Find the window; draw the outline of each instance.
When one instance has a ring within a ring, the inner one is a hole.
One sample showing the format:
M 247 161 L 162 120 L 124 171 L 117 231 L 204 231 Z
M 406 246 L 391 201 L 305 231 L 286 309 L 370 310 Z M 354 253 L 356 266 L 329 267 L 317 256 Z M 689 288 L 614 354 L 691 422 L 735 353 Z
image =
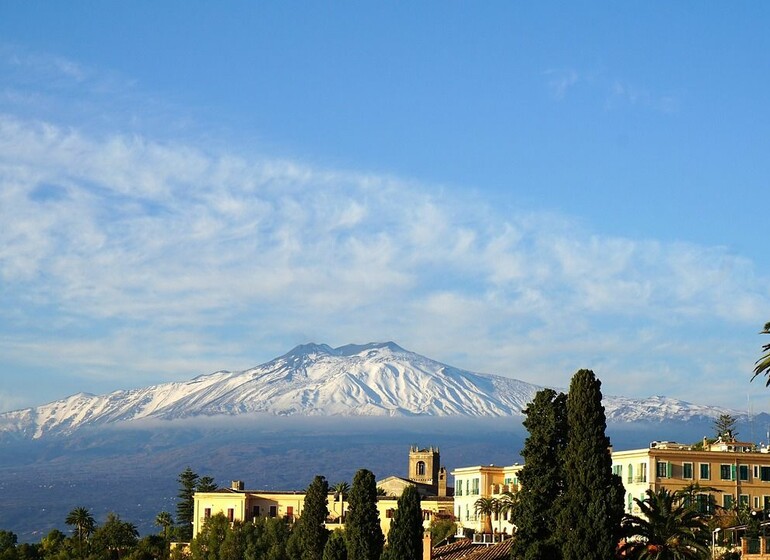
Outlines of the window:
M 622 477 L 622 465 L 614 465 L 613 468 L 613 474 Z
M 289 521 L 293 521 L 293 506 L 287 506 L 286 511 L 286 516 L 288 520 Z
M 711 479 L 710 478 L 710 464 L 706 463 L 702 463 L 699 465 L 700 469 L 700 479 L 705 480 Z
M 633 465 L 629 464 L 628 467 L 627 481 L 629 484 L 634 482 L 633 475 Z
M 760 497 L 756 496 L 754 498 L 754 509 L 759 509 L 759 498 Z
M 732 465 L 728 464 L 720 464 L 720 480 L 732 480 Z
M 643 482 L 641 483 L 647 482 L 647 464 L 645 463 L 641 463 L 637 466 L 639 467 L 639 472 L 636 479 L 636 482 Z
M 466 503 L 465 512 L 465 520 L 468 521 L 470 520 L 470 514 L 469 507 Z
M 739 480 L 744 481 L 748 481 L 749 479 L 749 466 L 747 465 L 739 465 L 738 472 Z
M 205 508 L 204 511 L 204 518 L 208 519 L 209 518 L 211 517 L 211 508 Z
M 269 506 L 269 516 L 273 518 L 276 517 L 277 517 L 277 506 L 273 505 Z
M 474 478 L 473 481 L 472 495 L 479 495 L 480 491 L 479 490 L 480 479 L 478 478 Z
M 689 462 L 686 462 L 682 464 L 682 477 L 685 479 L 692 479 L 693 477 L 693 463 Z
M 416 475 L 419 476 L 424 476 L 425 474 L 425 462 L 423 461 L 418 461 L 416 464 Z
M 457 496 L 463 496 L 463 481 L 461 480 L 456 480 L 456 492 L 455 492 Z M 459 514 L 457 518 L 460 518 Z
M 754 478 L 759 478 L 759 467 L 756 465 L 754 465 L 753 468 L 753 474 Z
M 228 508 L 227 511 L 227 515 L 228 521 L 233 522 L 234 520 L 234 509 L 232 508 Z
M 733 496 L 728 494 L 724 494 L 726 495 L 723 495 L 723 505 L 724 509 L 728 510 L 732 509 L 733 505 Z
M 748 495 L 743 494 L 739 496 L 739 506 L 742 507 L 749 507 L 750 505 L 750 496 Z
M 389 508 L 391 509 L 386 510 L 386 518 L 391 519 L 394 517 L 395 510 L 393 508 Z
M 764 496 L 763 497 L 763 508 L 765 511 L 770 510 L 770 496 L 766 496 L 768 495 Z
M 708 494 L 699 494 L 696 496 L 697 502 L 697 511 L 700 513 L 713 513 L 713 508 L 712 497 Z
M 466 479 L 465 484 L 465 494 L 467 495 L 471 495 L 470 490 L 470 479 Z
M 770 481 L 770 467 L 766 466 L 761 466 L 759 469 L 759 477 L 761 481 Z
M 633 497 L 631 493 L 629 493 L 627 497 L 627 512 L 630 513 L 632 512 L 633 504 Z
M 252 513 L 254 518 L 256 518 L 260 516 L 260 506 L 258 505 L 254 505 L 252 508 Z
M 669 463 L 664 461 L 657 461 L 656 466 L 656 476 L 659 478 L 665 478 L 669 476 L 669 469 L 668 467 Z

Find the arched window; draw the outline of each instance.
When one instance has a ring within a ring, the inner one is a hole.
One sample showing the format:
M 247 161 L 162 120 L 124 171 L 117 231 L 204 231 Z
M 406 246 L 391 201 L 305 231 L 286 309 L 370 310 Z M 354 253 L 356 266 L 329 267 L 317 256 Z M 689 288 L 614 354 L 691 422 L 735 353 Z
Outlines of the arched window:
M 416 475 L 419 476 L 424 476 L 425 474 L 425 462 L 419 460 L 416 464 Z

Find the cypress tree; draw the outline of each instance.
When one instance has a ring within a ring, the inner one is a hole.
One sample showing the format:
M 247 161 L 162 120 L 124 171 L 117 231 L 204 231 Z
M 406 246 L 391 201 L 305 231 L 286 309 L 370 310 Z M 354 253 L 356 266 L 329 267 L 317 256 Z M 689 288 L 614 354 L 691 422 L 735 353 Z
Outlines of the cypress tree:
M 194 495 L 199 477 L 189 466 L 178 476 L 178 481 L 180 485 L 178 496 L 176 521 L 178 525 L 178 536 L 181 541 L 191 541 L 193 529 L 192 525 L 194 514 Z
M 591 370 L 578 370 L 572 379 L 567 400 L 568 437 L 564 455 L 565 491 L 561 500 L 561 510 L 558 517 L 559 536 L 562 540 L 562 555 L 564 560 L 606 560 L 614 557 L 620 537 L 620 525 L 623 515 L 623 486 L 620 478 L 612 473 L 610 443 L 606 433 L 606 418 L 602 404 L 601 383 Z
M 521 453 L 524 460 L 524 466 L 519 474 L 520 489 L 513 507 L 513 520 L 517 527 L 516 536 L 512 545 L 512 558 L 526 560 L 558 560 L 561 556 L 560 544 L 555 538 L 558 501 L 564 490 L 564 475 L 562 464 L 567 435 L 566 408 L 566 396 L 551 389 L 545 389 L 536 393 L 535 397 L 524 412 L 526 417 L 523 423 L 529 433 Z
M 361 469 L 355 475 L 349 497 L 345 534 L 348 556 L 348 560 L 379 560 L 383 550 L 384 538 L 381 528 L 377 506 L 377 490 L 374 474 L 369 470 Z
M 415 485 L 409 485 L 404 490 L 397 503 L 397 508 L 394 514 L 393 519 L 388 535 L 387 560 L 421 560 L 423 551 L 423 536 L 422 513 L 419 493 Z
M 328 514 L 327 502 L 329 491 L 328 481 L 323 476 L 317 475 L 306 490 L 302 513 L 297 524 L 294 529 L 298 534 L 299 545 L 301 552 L 301 560 L 322 560 L 324 549 L 329 533 L 324 524 Z

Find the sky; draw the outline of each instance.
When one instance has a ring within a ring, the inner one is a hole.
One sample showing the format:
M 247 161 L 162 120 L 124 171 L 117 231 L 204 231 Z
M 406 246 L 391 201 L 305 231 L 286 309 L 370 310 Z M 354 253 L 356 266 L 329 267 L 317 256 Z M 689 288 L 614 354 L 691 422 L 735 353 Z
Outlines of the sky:
M 660 395 L 743 410 L 770 411 L 770 390 L 750 375 L 766 338 L 758 333 L 770 317 L 767 211 L 770 206 L 770 63 L 769 4 L 705 5 L 686 2 L 197 2 L 53 2 L 0 0 L 0 412 L 42 404 L 82 391 L 98 394 L 257 366 L 307 341 L 339 345 L 391 340 L 410 350 L 460 368 L 565 388 L 576 369 L 594 369 L 605 394 L 639 397 Z

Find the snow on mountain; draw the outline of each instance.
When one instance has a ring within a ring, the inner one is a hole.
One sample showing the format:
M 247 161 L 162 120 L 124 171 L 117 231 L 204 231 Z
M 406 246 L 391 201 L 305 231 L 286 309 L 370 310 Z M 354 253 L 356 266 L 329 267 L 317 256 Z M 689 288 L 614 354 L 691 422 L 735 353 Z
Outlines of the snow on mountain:
M 97 426 L 142 419 L 172 419 L 202 416 L 266 413 L 276 415 L 371 416 L 442 416 L 497 417 L 519 415 L 541 387 L 510 378 L 460 370 L 403 349 L 392 342 L 333 347 L 323 344 L 303 344 L 284 355 L 264 364 L 242 372 L 221 371 L 182 382 L 169 383 L 133 390 L 123 390 L 98 396 L 82 393 L 37 407 L 0 414 L 0 434 L 37 438 L 56 433 L 66 434 L 86 426 Z M 658 421 L 716 417 L 721 413 L 740 414 L 723 408 L 700 406 L 664 397 L 651 397 L 643 400 L 620 397 L 604 397 L 607 416 L 610 421 Z

